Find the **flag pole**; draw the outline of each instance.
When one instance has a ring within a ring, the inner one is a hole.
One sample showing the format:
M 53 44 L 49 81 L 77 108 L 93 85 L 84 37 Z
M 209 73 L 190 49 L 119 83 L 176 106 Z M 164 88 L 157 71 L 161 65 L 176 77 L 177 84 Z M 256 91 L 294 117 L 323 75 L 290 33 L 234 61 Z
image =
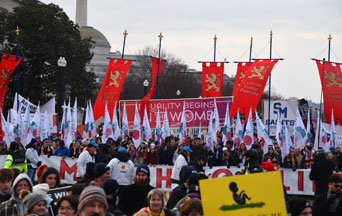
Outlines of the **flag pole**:
M 271 106 L 270 108 L 271 104 L 270 106 L 271 102 L 271 74 L 270 72 L 269 79 L 269 96 L 268 100 L 269 98 L 268 105 L 268 122 L 269 120 L 268 127 L 268 136 L 270 136 L 270 110 Z M 273 34 L 271 29 L 270 36 L 270 62 L 272 59 L 272 36 Z
M 251 37 L 250 46 L 249 60 L 249 62 L 251 62 L 252 52 L 253 38 L 254 37 Z
M 215 33 L 214 40 L 214 62 L 216 62 L 216 45 L 217 37 Z
M 158 89 L 159 75 L 160 63 L 161 47 L 161 43 L 163 36 L 161 32 L 160 33 L 158 37 L 159 37 L 159 46 L 158 61 L 158 67 L 157 76 L 156 91 L 156 99 L 158 99 Z
M 123 46 L 122 55 L 122 59 L 124 59 L 125 46 L 126 38 L 126 37 L 128 34 L 127 30 L 125 28 L 124 34 L 123 32 L 124 37 Z
M 330 61 L 330 54 L 331 46 L 331 42 L 332 38 L 330 33 L 328 39 L 328 61 Z
M 17 94 L 17 113 L 19 110 L 19 77 L 20 79 L 19 70 L 19 64 L 16 69 L 17 83 L 17 92 L 16 90 Z M 17 25 L 16 33 L 17 37 L 16 35 L 17 41 L 17 47 L 16 60 L 20 59 L 19 58 L 19 40 L 20 30 L 18 26 Z

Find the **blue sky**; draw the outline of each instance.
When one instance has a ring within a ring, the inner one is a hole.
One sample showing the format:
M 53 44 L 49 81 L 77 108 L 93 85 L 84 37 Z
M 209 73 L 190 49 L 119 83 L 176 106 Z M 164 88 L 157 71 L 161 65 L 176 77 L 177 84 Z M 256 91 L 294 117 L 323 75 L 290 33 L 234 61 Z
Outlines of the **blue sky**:
M 305 98 L 319 103 L 321 86 L 315 62 L 309 58 L 327 58 L 328 52 L 328 35 L 332 35 L 332 43 L 331 61 L 342 62 L 342 0 L 289 0 L 285 1 L 263 0 L 243 0 L 239 1 L 223 0 L 144 0 L 88 0 L 88 25 L 100 30 L 107 38 L 111 44 L 113 52 L 122 49 L 123 32 L 126 28 L 128 32 L 126 53 L 133 54 L 149 45 L 158 46 L 158 35 L 161 31 L 164 35 L 162 46 L 165 50 L 181 58 L 192 68 L 200 70 L 201 66 L 197 60 L 213 60 L 213 36 L 217 34 L 217 61 L 225 58 L 229 61 L 239 60 L 244 61 L 248 60 L 250 40 L 253 36 L 253 58 L 269 58 L 269 32 L 273 31 L 273 58 L 281 57 L 285 59 L 275 66 L 272 73 L 272 85 L 276 92 L 286 97 Z M 59 5 L 68 15 L 71 20 L 75 20 L 76 0 L 41 0 L 45 3 L 53 3 Z M 231 63 L 226 65 L 225 72 L 229 77 L 236 74 L 236 64 Z

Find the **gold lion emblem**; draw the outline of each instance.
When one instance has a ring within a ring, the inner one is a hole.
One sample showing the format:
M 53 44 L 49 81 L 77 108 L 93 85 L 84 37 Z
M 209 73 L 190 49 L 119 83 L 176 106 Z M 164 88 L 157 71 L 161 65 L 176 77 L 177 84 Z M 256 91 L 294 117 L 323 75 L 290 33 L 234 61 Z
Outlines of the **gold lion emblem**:
M 330 72 L 324 71 L 324 78 L 328 79 L 328 84 L 327 82 L 326 87 L 336 86 L 338 87 L 342 87 L 342 83 L 341 79 L 339 75 L 333 72 Z
M 247 78 L 252 78 L 256 77 L 261 80 L 263 80 L 269 66 L 265 67 L 266 66 L 261 66 L 257 67 L 255 66 L 254 66 L 252 71 L 251 69 L 252 74 Z
M 125 164 L 121 164 L 121 169 L 124 170 L 125 170 L 126 166 Z
M 122 77 L 123 71 L 111 71 L 110 73 L 109 80 L 109 84 L 105 87 L 107 88 L 111 86 L 113 86 L 117 88 L 118 86 L 119 88 L 119 81 L 120 81 Z
M 209 83 L 206 89 L 204 90 L 207 91 L 208 91 L 212 89 L 218 92 L 219 92 L 219 88 L 216 83 L 219 83 L 219 76 L 218 76 L 215 74 L 206 74 L 206 78 L 205 82 L 208 83 Z

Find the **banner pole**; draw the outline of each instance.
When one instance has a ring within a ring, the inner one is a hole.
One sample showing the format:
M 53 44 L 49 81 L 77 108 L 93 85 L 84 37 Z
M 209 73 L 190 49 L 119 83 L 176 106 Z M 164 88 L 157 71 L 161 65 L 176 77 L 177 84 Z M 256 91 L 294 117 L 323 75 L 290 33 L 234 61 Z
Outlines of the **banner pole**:
M 16 90 L 17 94 L 17 113 L 19 110 L 19 77 L 20 79 L 19 70 L 19 64 L 16 69 L 17 83 L 17 92 Z M 18 26 L 17 27 L 16 31 L 17 39 L 17 47 L 16 60 L 20 59 L 19 58 L 19 40 L 20 30 Z
M 124 59 L 125 46 L 126 38 L 126 37 L 128 34 L 127 30 L 125 28 L 124 34 L 123 32 L 124 37 L 123 46 L 122 55 L 122 59 Z
M 161 43 L 163 36 L 161 32 L 160 33 L 158 37 L 159 37 L 159 46 L 158 61 L 158 67 L 157 76 L 156 91 L 156 99 L 158 99 L 158 91 L 159 75 L 160 63 L 161 47 Z
M 214 62 L 216 62 L 216 45 L 217 37 L 215 33 L 214 40 Z
M 328 61 L 330 61 L 330 56 L 331 46 L 331 42 L 332 38 L 330 33 L 328 39 Z
M 253 38 L 254 37 L 251 37 L 250 46 L 249 60 L 249 62 L 251 62 L 252 52 Z
M 321 126 L 322 116 L 321 111 L 322 113 L 322 103 L 323 93 L 324 77 L 321 82 L 322 82 L 321 89 L 320 103 L 319 114 L 320 122 L 318 122 L 319 126 L 318 135 L 318 145 L 317 145 L 319 149 L 320 140 L 320 136 L 321 136 L 320 132 Z M 323 58 L 322 74 L 323 77 L 324 75 L 324 70 L 325 62 L 325 58 Z
M 271 108 L 270 106 L 271 102 L 270 104 L 271 98 L 271 74 L 270 72 L 269 79 L 269 96 L 268 100 L 269 98 L 268 107 L 268 122 L 269 120 L 268 128 L 268 136 L 270 136 L 270 108 Z M 272 36 L 273 34 L 271 29 L 270 36 L 270 61 L 272 61 Z

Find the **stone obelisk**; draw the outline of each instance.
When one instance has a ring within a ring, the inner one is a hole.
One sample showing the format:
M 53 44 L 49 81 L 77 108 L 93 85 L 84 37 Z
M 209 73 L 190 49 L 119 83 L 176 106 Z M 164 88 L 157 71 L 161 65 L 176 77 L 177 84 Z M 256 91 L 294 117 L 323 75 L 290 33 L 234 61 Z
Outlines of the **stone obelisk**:
M 76 14 L 75 23 L 79 25 L 80 27 L 87 26 L 87 0 L 76 0 Z

